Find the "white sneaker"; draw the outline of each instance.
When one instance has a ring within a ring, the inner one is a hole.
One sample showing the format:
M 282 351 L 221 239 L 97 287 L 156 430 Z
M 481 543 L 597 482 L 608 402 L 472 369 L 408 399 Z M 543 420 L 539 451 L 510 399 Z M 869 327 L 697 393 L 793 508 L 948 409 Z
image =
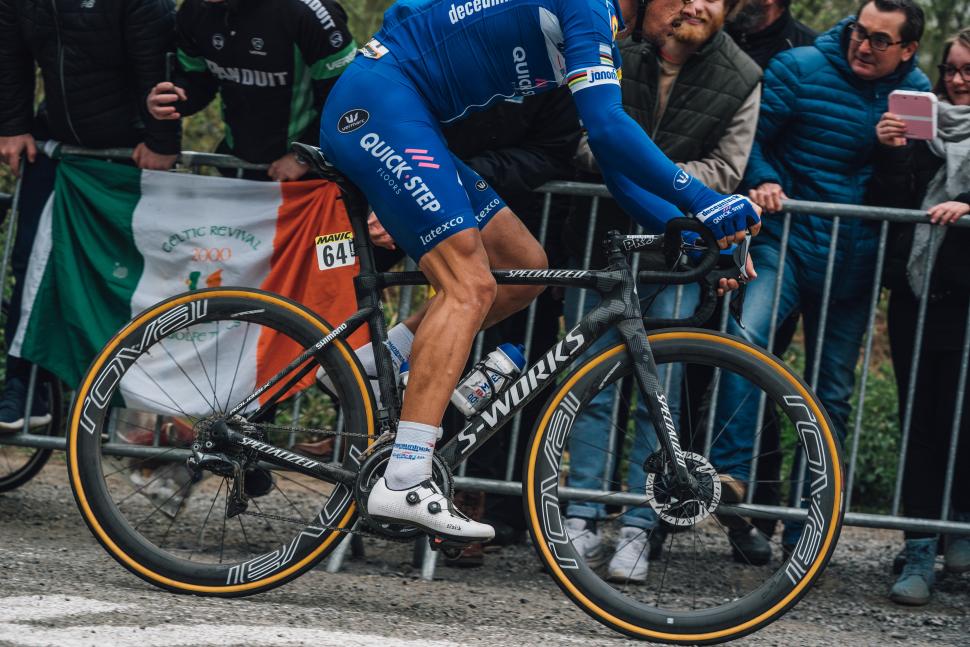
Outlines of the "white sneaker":
M 416 526 L 435 535 L 467 543 L 489 541 L 494 537 L 494 529 L 489 525 L 471 520 L 455 508 L 452 501 L 443 495 L 436 484 L 429 480 L 406 490 L 392 490 L 387 486 L 385 478 L 381 478 L 374 486 L 367 500 L 367 515 L 384 522 L 399 523 Z
M 602 538 L 598 533 L 587 529 L 587 520 L 580 518 L 566 518 L 565 526 L 567 535 L 577 553 L 586 563 L 589 568 L 594 569 L 604 564 L 606 560 L 606 553 L 602 545 Z
M 615 582 L 625 582 L 642 583 L 647 579 L 649 550 L 647 534 L 643 528 L 625 526 L 620 529 L 620 535 L 617 541 L 616 550 L 608 565 L 608 580 Z

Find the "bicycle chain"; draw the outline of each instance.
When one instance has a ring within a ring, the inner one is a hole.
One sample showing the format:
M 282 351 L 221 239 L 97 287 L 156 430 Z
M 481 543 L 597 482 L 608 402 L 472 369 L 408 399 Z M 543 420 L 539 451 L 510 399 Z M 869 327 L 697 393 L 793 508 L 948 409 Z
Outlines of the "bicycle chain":
M 313 526 L 336 532 L 341 534 L 367 536 L 398 543 L 407 543 L 412 541 L 417 537 L 403 538 L 398 538 L 362 528 L 356 528 L 365 520 L 359 516 L 355 523 L 355 527 L 349 528 L 341 528 L 326 524 L 321 524 L 291 519 L 277 515 L 257 512 L 252 512 L 247 510 L 241 513 L 243 515 L 269 519 L 297 525 L 301 527 Z
M 259 430 L 264 430 L 288 432 L 298 432 L 329 436 L 342 436 L 362 438 L 375 438 L 380 437 L 369 434 L 348 432 L 341 432 L 330 430 L 302 427 L 298 427 L 266 424 L 262 423 L 253 423 L 251 422 L 246 424 L 254 427 Z
M 246 510 L 240 514 L 244 515 L 268 519 L 297 525 L 304 527 L 311 525 L 343 534 L 367 536 L 399 543 L 406 543 L 414 540 L 414 537 L 408 538 L 398 538 L 374 531 L 356 527 L 367 521 L 359 516 L 353 528 L 343 528 L 330 525 L 296 520 L 276 515 Z M 335 431 L 302 427 L 295 427 L 257 423 L 248 423 L 261 431 L 265 430 L 289 432 L 300 432 L 330 436 L 345 436 L 363 438 L 375 438 L 375 436 L 368 434 Z

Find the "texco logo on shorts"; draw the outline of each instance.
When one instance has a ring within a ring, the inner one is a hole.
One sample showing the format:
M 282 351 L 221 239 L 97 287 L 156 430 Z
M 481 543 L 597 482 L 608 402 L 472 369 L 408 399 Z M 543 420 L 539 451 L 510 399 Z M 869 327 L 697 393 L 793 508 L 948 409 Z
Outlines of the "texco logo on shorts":
M 437 212 L 442 208 L 435 196 L 419 175 L 412 175 L 414 169 L 407 162 L 404 157 L 375 133 L 368 133 L 361 138 L 360 147 L 382 162 L 383 166 L 378 168 L 378 174 L 394 189 L 399 192 L 399 185 L 403 187 L 423 210 Z
M 426 246 L 431 242 L 447 231 L 463 224 L 464 222 L 464 217 L 457 217 L 445 222 L 430 230 L 424 235 L 419 235 L 419 238 L 422 244 Z
M 683 170 L 680 170 L 675 176 L 673 182 L 673 186 L 675 190 L 682 190 L 690 184 L 692 177 Z
M 338 131 L 345 134 L 353 132 L 367 123 L 369 119 L 369 112 L 363 109 L 352 109 L 339 116 L 337 127 Z

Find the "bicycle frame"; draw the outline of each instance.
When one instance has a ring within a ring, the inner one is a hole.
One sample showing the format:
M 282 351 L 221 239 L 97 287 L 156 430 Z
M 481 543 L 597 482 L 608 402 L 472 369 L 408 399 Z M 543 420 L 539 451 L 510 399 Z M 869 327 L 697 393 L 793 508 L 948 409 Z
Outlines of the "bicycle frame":
M 615 325 L 632 356 L 636 379 L 665 455 L 672 458 L 671 464 L 677 485 L 687 485 L 690 480 L 678 435 L 653 358 L 636 290 L 637 281 L 673 284 L 692 283 L 705 276 L 717 257 L 709 255 L 697 268 L 682 272 L 640 272 L 635 279 L 626 256 L 628 252 L 664 249 L 665 238 L 680 240 L 680 231 L 699 228 L 684 224 L 662 235 L 623 236 L 615 233 L 608 239 L 609 265 L 605 271 L 554 269 L 539 270 L 517 269 L 491 271 L 498 285 L 532 285 L 577 287 L 596 290 L 601 296 L 601 303 L 586 315 L 566 335 L 480 412 L 467 421 L 462 430 L 439 451 L 439 457 L 454 470 L 549 385 L 554 383 L 594 341 Z M 388 337 L 380 294 L 385 287 L 429 284 L 422 272 L 377 272 L 366 226 L 366 204 L 362 195 L 343 185 L 345 202 L 354 234 L 354 247 L 361 269 L 354 281 L 358 310 L 227 413 L 226 419 L 240 413 L 257 398 L 303 365 L 250 419 L 257 419 L 277 403 L 280 397 L 316 366 L 306 361 L 337 339 L 345 340 L 362 325 L 368 323 L 378 372 L 378 381 L 384 407 L 377 412 L 381 433 L 391 431 L 401 409 L 390 352 L 382 342 Z M 331 481 L 353 484 L 355 472 L 305 458 L 231 430 L 222 423 L 220 430 L 231 444 L 244 445 L 262 460 Z M 656 326 L 687 323 L 708 316 L 697 314 L 691 319 L 648 321 Z M 712 289 L 709 285 L 701 301 L 713 309 Z

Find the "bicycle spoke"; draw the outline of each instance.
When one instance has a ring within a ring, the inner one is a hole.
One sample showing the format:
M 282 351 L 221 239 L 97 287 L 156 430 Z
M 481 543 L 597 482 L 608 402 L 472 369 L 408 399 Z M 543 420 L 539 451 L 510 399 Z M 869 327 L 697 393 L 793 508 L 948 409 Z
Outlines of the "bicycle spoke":
M 250 322 L 247 321 L 239 351 L 229 390 L 227 394 L 225 406 L 223 411 L 230 411 L 229 403 L 232 397 L 241 362 L 242 357 L 246 348 L 250 327 Z
M 181 408 L 176 400 L 142 367 L 136 362 L 132 366 L 142 372 L 172 403 L 174 406 L 174 410 L 182 416 L 192 420 L 193 424 L 198 421 L 198 418 L 189 414 Z M 167 406 L 144 396 L 143 394 L 139 393 L 139 397 L 143 397 L 148 401 L 159 404 L 162 406 Z M 150 350 L 146 354 L 151 357 Z
M 197 392 L 205 403 L 210 406 L 213 411 L 217 409 L 216 405 L 208 401 L 206 396 L 171 353 L 165 345 L 164 340 L 160 340 L 159 345 L 165 352 L 185 378 Z
M 210 506 L 199 532 L 198 543 L 197 541 L 198 550 L 193 550 L 188 557 L 189 561 L 191 561 L 194 555 L 201 550 L 204 550 L 204 535 L 206 527 L 217 500 L 222 490 L 223 485 L 227 485 L 227 481 L 224 477 L 221 481 Z
M 209 377 L 208 372 L 205 366 L 205 362 L 203 362 L 196 343 L 194 336 L 191 336 L 191 340 L 195 354 L 205 377 L 213 393 L 213 400 L 214 410 L 217 410 L 218 406 L 218 401 L 215 386 L 211 379 Z M 218 366 L 218 353 L 216 356 L 216 366 Z

